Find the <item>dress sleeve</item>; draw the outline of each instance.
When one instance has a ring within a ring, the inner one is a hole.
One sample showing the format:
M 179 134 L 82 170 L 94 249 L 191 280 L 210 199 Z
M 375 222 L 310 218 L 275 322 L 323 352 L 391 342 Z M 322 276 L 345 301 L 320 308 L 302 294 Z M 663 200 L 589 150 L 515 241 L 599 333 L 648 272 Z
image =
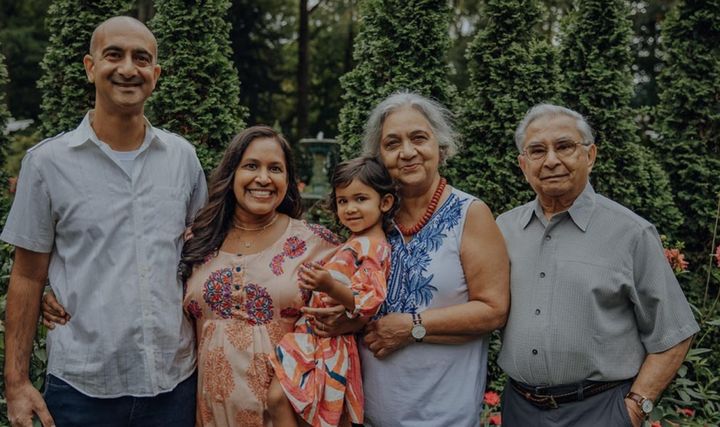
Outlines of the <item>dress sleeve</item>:
M 352 253 L 355 269 L 350 279 L 350 285 L 354 299 L 356 309 L 352 312 L 345 312 L 350 317 L 369 317 L 375 315 L 387 296 L 387 274 L 389 270 L 390 254 L 389 246 L 386 241 L 371 240 L 366 238 L 355 239 L 345 248 Z

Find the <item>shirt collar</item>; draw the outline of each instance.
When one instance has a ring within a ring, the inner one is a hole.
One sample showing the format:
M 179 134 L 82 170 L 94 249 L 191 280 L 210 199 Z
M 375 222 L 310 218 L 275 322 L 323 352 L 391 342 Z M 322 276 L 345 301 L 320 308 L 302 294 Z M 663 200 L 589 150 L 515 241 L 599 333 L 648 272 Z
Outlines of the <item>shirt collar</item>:
M 91 110 L 87 112 L 77 130 L 77 137 L 72 140 L 69 144 L 70 147 L 77 147 L 89 142 L 91 142 L 98 146 L 102 146 L 103 144 L 101 140 L 96 135 L 91 125 L 93 120 L 94 110 Z M 163 145 L 167 143 L 161 140 L 148 120 L 144 116 L 145 128 L 145 134 L 143 142 L 139 148 L 139 151 L 142 151 L 153 142 Z
M 567 211 L 573 222 L 584 232 L 586 230 L 595 207 L 596 201 L 596 194 L 591 184 L 588 182 L 582 192 L 573 203 L 569 210 Z M 541 221 L 544 216 L 544 212 L 537 197 L 536 199 L 528 205 L 521 218 L 521 224 L 523 228 L 527 227 L 534 215 Z

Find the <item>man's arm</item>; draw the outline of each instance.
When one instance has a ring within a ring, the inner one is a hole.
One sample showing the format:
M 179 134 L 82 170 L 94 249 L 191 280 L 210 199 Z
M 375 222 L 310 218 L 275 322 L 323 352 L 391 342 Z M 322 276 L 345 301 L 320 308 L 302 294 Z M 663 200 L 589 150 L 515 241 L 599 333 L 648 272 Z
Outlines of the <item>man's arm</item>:
M 7 297 L 5 329 L 5 381 L 8 415 L 12 426 L 32 426 L 32 418 L 35 413 L 45 427 L 54 426 L 54 422 L 39 391 L 31 384 L 29 377 L 29 365 L 33 343 L 37 327 L 41 297 L 47 278 L 50 254 L 34 252 L 16 246 L 13 268 L 11 273 Z
M 662 391 L 669 385 L 683 361 L 691 345 L 692 337 L 690 337 L 671 348 L 661 353 L 652 353 L 647 355 L 631 388 L 631 391 L 651 400 L 656 401 Z M 644 416 L 637 403 L 629 398 L 625 398 L 625 403 L 632 420 L 634 426 L 640 426 Z

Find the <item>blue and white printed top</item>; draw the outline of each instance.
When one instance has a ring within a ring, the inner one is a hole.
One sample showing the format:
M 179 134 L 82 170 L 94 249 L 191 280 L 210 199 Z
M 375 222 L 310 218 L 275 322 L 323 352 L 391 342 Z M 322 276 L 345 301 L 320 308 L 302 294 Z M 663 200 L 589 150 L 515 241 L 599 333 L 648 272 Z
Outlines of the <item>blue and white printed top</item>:
M 426 427 L 447 426 L 470 427 L 478 426 L 485 384 L 487 359 L 487 339 L 483 338 L 459 345 L 445 345 L 422 343 L 414 343 L 379 361 L 365 346 L 360 346 L 365 397 L 365 425 L 369 427 L 400 426 Z M 461 239 L 469 206 L 477 198 L 453 188 L 452 193 L 416 236 L 406 244 L 397 229 L 388 236 L 392 249 L 391 270 L 386 301 L 379 312 L 380 316 L 393 312 L 409 313 L 466 303 L 468 299 L 468 289 L 460 258 Z

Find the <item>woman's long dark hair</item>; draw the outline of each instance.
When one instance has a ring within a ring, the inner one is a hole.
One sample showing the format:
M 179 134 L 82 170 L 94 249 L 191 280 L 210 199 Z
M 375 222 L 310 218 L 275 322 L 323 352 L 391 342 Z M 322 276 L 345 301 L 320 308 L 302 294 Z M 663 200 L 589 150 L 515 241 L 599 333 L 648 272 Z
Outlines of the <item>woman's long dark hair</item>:
M 276 211 L 297 219 L 303 214 L 303 208 L 299 190 L 297 184 L 292 150 L 288 142 L 278 133 L 273 129 L 267 126 L 254 126 L 244 130 L 233 138 L 224 153 L 219 165 L 213 171 L 208 183 L 209 195 L 208 202 L 198 213 L 192 226 L 193 238 L 186 242 L 183 249 L 179 270 L 179 275 L 184 283 L 190 275 L 194 265 L 202 262 L 206 257 L 219 249 L 226 237 L 232 225 L 236 204 L 236 198 L 233 190 L 234 176 L 237 169 L 248 146 L 255 140 L 259 138 L 271 138 L 279 144 L 284 154 L 288 183 L 286 195 Z

